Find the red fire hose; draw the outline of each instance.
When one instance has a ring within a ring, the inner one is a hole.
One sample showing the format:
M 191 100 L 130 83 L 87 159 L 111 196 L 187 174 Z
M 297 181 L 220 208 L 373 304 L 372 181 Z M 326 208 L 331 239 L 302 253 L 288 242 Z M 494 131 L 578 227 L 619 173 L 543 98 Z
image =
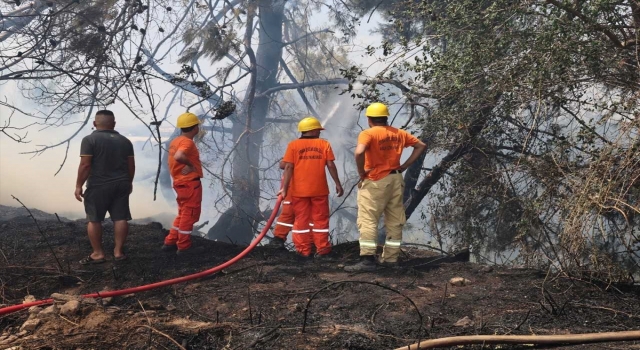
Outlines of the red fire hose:
M 83 298 L 102 298 L 119 296 L 146 291 L 196 279 L 211 275 L 224 269 L 232 265 L 247 255 L 252 250 L 253 250 L 265 235 L 271 226 L 277 214 L 283 198 L 278 196 L 272 213 L 260 234 L 256 237 L 248 247 L 235 257 L 222 264 L 206 270 L 193 274 L 150 284 L 114 291 L 107 291 L 82 295 Z M 53 303 L 53 299 L 42 300 L 0 308 L 0 316 L 5 315 L 34 306 L 45 305 Z

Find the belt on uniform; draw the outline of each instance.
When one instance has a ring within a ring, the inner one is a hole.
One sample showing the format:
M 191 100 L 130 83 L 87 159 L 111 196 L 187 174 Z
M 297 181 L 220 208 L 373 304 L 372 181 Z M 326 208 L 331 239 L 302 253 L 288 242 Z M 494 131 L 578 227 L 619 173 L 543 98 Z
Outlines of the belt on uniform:
M 401 172 L 401 170 L 399 169 L 395 169 L 397 170 L 393 170 L 389 173 L 394 174 L 400 174 Z

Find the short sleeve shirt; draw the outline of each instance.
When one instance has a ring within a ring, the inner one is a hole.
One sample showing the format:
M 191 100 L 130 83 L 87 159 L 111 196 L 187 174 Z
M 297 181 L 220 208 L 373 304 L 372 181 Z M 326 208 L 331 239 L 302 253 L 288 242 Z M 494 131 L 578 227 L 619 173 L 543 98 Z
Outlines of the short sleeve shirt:
M 336 160 L 330 144 L 327 140 L 316 138 L 300 138 L 289 143 L 283 161 L 293 164 L 293 174 L 288 191 L 293 197 L 308 197 L 325 196 L 329 194 L 329 190 L 325 170 L 327 162 Z
M 87 180 L 87 188 L 94 187 L 109 183 L 121 181 L 131 181 L 128 170 L 128 158 L 134 156 L 133 144 L 125 137 L 114 130 L 96 130 L 82 139 L 81 144 L 80 156 L 86 156 L 91 157 L 91 167 L 90 174 Z
M 416 137 L 403 130 L 398 129 L 390 126 L 375 126 L 361 132 L 358 137 L 358 143 L 367 146 L 365 153 L 365 170 L 370 169 L 374 169 L 366 175 L 368 179 L 376 181 L 385 177 L 393 170 L 400 169 L 400 159 L 404 148 L 412 146 L 420 142 Z
M 202 167 L 198 150 L 194 141 L 188 137 L 182 136 L 178 136 L 170 143 L 169 150 L 169 156 L 168 160 L 169 164 L 169 170 L 174 183 L 175 184 L 179 184 L 195 180 L 203 177 Z M 186 165 L 176 161 L 174 157 L 177 151 L 182 151 L 190 162 L 194 165 L 194 172 L 184 175 L 181 173 Z

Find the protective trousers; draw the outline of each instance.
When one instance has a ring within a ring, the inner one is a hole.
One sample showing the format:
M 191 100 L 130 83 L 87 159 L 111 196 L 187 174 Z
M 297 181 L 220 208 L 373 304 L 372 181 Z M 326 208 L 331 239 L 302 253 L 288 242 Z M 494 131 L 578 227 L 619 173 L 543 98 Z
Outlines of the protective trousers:
M 292 197 L 292 204 L 295 218 L 292 233 L 293 242 L 297 252 L 303 256 L 310 256 L 313 252 L 313 246 L 315 245 L 317 255 L 325 255 L 331 253 L 331 244 L 329 238 L 329 208 L 328 195 L 323 196 L 309 197 Z
M 403 203 L 404 181 L 401 174 L 393 173 L 377 181 L 366 179 L 360 184 L 357 197 L 358 210 L 357 225 L 360 232 L 360 255 L 376 255 L 377 231 L 380 217 L 383 213 L 386 232 L 386 240 L 381 261 L 386 262 L 397 262 L 402 238 L 402 228 L 406 222 L 406 218 Z
M 173 185 L 177 195 L 178 211 L 178 215 L 175 219 L 172 227 L 164 242 L 165 245 L 177 245 L 178 250 L 188 250 L 191 246 L 191 234 L 195 223 L 199 220 L 201 212 L 202 192 L 202 186 L 200 180 L 196 180 Z
M 294 212 L 292 204 L 292 199 L 290 195 L 286 195 L 288 196 L 283 200 L 282 205 L 282 209 L 280 214 L 276 222 L 276 226 L 274 230 L 273 235 L 286 241 L 287 236 L 293 227 L 294 219 Z

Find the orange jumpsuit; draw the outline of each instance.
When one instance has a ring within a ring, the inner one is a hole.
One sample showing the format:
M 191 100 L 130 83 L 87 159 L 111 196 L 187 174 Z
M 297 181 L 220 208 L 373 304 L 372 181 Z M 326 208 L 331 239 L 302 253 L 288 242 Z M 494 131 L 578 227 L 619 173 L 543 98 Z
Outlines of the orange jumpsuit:
M 289 143 L 283 161 L 293 164 L 293 173 L 287 194 L 290 195 L 295 218 L 292 231 L 293 235 L 293 242 L 298 253 L 303 256 L 310 256 L 313 252 L 314 244 L 317 255 L 325 255 L 331 253 L 331 243 L 329 239 L 329 209 L 328 198 L 329 190 L 325 170 L 327 162 L 336 160 L 331 147 L 328 141 L 321 139 L 304 136 Z
M 294 221 L 294 213 L 292 203 L 292 198 L 290 193 L 288 193 L 286 198 L 282 201 L 282 209 L 280 214 L 276 222 L 276 226 L 274 230 L 273 235 L 286 241 L 288 234 L 292 230 Z
M 191 234 L 195 223 L 199 220 L 201 212 L 202 192 L 202 185 L 200 180 L 203 176 L 201 163 L 198 150 L 194 142 L 186 136 L 179 136 L 172 141 L 169 148 L 169 169 L 173 182 L 173 187 L 177 194 L 178 214 L 169 233 L 165 238 L 164 244 L 168 246 L 173 245 L 177 245 L 178 250 L 188 250 L 191 246 Z M 187 174 L 181 174 L 186 165 L 178 162 L 174 159 L 174 155 L 179 150 L 184 152 L 189 161 L 194 165 L 194 171 Z

